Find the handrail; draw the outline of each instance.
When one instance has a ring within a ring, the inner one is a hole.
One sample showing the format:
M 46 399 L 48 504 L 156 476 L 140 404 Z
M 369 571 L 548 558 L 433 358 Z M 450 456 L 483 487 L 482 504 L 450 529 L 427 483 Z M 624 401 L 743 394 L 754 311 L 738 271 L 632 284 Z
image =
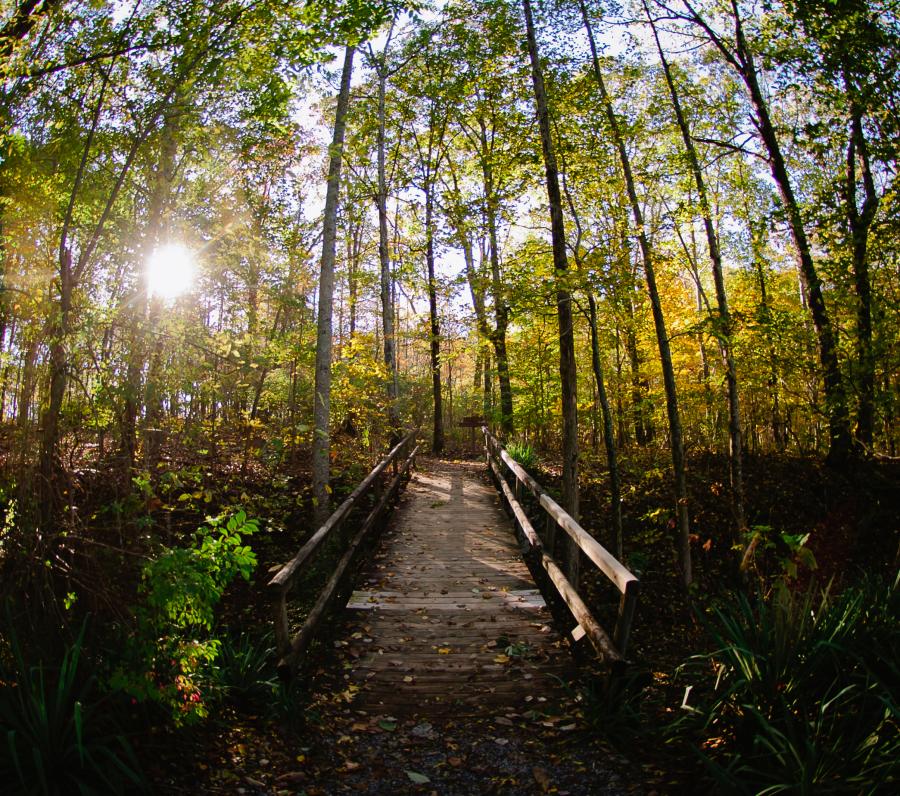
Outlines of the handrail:
M 487 428 L 483 427 L 487 464 L 495 476 L 508 506 L 531 551 L 540 561 L 558 592 L 601 659 L 610 664 L 621 665 L 624 661 L 639 588 L 639 580 L 545 492 L 541 485 L 517 463 Z M 546 515 L 549 533 L 554 534 L 556 527 L 562 528 L 579 548 L 616 587 L 621 594 L 616 625 L 612 640 L 599 624 L 576 590 L 552 556 L 552 540 L 548 545 L 551 549 L 549 554 L 520 502 L 520 484 L 530 492 Z M 505 465 L 513 476 L 515 489 L 510 486 L 503 474 L 501 463 Z
M 361 542 L 378 521 L 413 463 L 419 446 L 409 452 L 410 445 L 414 442 L 417 431 L 413 430 L 406 435 L 351 493 L 307 541 L 290 561 L 283 565 L 266 586 L 274 600 L 276 646 L 281 659 L 278 665 L 279 671 L 286 672 L 292 670 L 314 636 L 320 622 L 337 592 L 342 577 L 350 565 Z M 318 552 L 326 538 L 340 528 L 355 505 L 374 488 L 379 499 L 356 533 L 298 633 L 291 640 L 287 608 L 287 597 L 305 564 Z M 387 489 L 382 492 L 380 477 L 392 464 L 394 476 Z

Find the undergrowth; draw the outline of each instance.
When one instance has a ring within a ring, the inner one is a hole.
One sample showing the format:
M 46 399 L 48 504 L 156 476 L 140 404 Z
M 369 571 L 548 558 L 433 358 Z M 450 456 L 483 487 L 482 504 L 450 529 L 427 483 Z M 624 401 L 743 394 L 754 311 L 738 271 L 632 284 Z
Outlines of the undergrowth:
M 125 734 L 118 723 L 108 695 L 101 695 L 95 677 L 85 675 L 82 660 L 84 632 L 83 628 L 78 637 L 56 665 L 41 661 L 34 665 L 27 664 L 16 635 L 9 631 L 9 660 L 0 665 L 0 775 L 3 793 L 54 796 L 116 794 L 146 790 L 146 783 Z
M 780 582 L 770 594 L 752 600 L 741 594 L 719 605 L 702 618 L 713 642 L 713 650 L 691 658 L 681 669 L 680 676 L 687 685 L 681 718 L 668 728 L 669 743 L 685 743 L 698 750 L 704 766 L 721 792 L 744 794 L 878 793 L 892 791 L 900 771 L 900 741 L 896 685 L 900 680 L 900 636 L 898 583 L 872 579 L 837 596 L 811 587 L 797 594 Z

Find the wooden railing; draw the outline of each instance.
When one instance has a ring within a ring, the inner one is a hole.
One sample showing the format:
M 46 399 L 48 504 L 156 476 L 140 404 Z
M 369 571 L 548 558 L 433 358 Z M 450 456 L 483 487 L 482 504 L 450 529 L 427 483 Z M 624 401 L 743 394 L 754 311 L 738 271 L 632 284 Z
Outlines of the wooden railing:
M 269 582 L 268 587 L 273 599 L 276 643 L 279 656 L 278 670 L 284 675 L 292 672 L 313 639 L 321 622 L 333 603 L 345 574 L 352 563 L 360 546 L 372 528 L 380 522 L 413 463 L 419 448 L 415 443 L 416 431 L 412 431 L 391 450 L 384 460 L 378 464 L 299 550 L 292 560 L 285 564 Z M 370 493 L 374 495 L 374 506 L 356 532 L 298 632 L 291 638 L 287 605 L 290 592 L 301 574 L 309 565 L 326 540 L 338 533 L 351 513 Z M 389 467 L 393 476 L 385 490 L 384 476 Z
M 615 668 L 623 667 L 639 589 L 639 580 L 546 493 L 537 481 L 528 474 L 510 455 L 488 429 L 484 427 L 486 461 L 498 484 L 506 504 L 529 547 L 528 553 L 546 570 L 551 582 L 578 624 L 572 634 L 576 641 L 586 636 L 602 662 Z M 563 529 L 584 554 L 614 585 L 620 593 L 617 621 L 612 638 L 604 630 L 553 557 L 557 528 Z M 522 504 L 524 490 L 531 494 L 544 517 L 544 540 L 540 538 Z M 511 482 L 505 477 L 504 469 L 510 474 Z

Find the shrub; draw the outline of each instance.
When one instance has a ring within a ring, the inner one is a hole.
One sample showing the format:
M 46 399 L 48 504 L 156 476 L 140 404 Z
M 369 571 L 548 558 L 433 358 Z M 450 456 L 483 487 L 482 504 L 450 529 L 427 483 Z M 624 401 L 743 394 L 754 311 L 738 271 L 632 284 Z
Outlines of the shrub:
M 112 679 L 113 687 L 123 689 L 141 701 L 152 700 L 170 708 L 176 723 L 189 722 L 207 716 L 207 706 L 201 688 L 204 679 L 208 677 L 220 650 L 221 642 L 212 636 L 215 608 L 229 583 L 238 575 L 248 580 L 256 564 L 255 555 L 242 539 L 258 530 L 258 523 L 241 511 L 226 520 L 222 518 L 211 519 L 199 529 L 194 546 L 183 548 L 166 548 L 144 568 L 141 590 L 143 601 L 136 610 L 137 627 L 127 643 L 126 664 L 118 669 Z
M 898 621 L 898 583 L 870 581 L 834 599 L 827 590 L 816 598 L 813 588 L 798 596 L 781 583 L 768 598 L 760 596 L 753 602 L 742 596 L 735 602 L 718 606 L 707 624 L 717 649 L 692 660 L 686 668 L 700 680 L 700 703 L 688 709 L 690 715 L 675 726 L 675 733 L 702 739 L 702 757 L 723 790 L 732 793 L 774 794 L 788 791 L 803 794 L 835 792 L 872 793 L 896 783 L 900 761 L 896 683 L 900 682 L 900 625 Z M 702 677 L 715 670 L 715 684 L 704 695 Z
M 146 786 L 133 753 L 125 737 L 117 728 L 108 708 L 97 701 L 95 677 L 83 678 L 79 670 L 84 629 L 57 666 L 26 665 L 16 639 L 12 637 L 12 664 L 0 668 L 0 778 L 4 793 L 54 795 L 83 794 L 116 794 L 131 790 L 145 790 Z
M 534 450 L 530 444 L 524 442 L 512 441 L 507 446 L 507 451 L 513 459 L 526 469 L 534 468 L 537 464 L 537 456 Z

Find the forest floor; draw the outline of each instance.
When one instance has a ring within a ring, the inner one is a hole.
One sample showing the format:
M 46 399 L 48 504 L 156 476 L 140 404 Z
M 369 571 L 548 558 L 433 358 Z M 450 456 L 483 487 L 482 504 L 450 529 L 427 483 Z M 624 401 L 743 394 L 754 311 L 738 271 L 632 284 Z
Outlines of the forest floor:
M 673 793 L 696 793 L 699 759 L 688 750 L 667 744 L 663 729 L 679 715 L 687 684 L 678 678 L 678 668 L 691 655 L 707 648 L 707 638 L 697 617 L 711 601 L 737 589 L 735 540 L 728 505 L 724 458 L 700 453 L 690 460 L 692 526 L 697 585 L 689 603 L 674 567 L 674 537 L 666 463 L 658 452 L 643 451 L 624 458 L 626 563 L 641 576 L 642 588 L 629 655 L 639 673 L 632 698 L 610 704 L 587 672 L 583 683 L 572 685 L 569 701 L 532 717 L 501 714 L 488 719 L 435 720 L 417 717 L 361 714 L 343 697 L 342 673 L 327 669 L 329 647 L 352 629 L 337 625 L 318 649 L 307 685 L 282 693 L 274 705 L 258 703 L 222 709 L 201 727 L 155 731 L 137 739 L 136 747 L 157 793 L 329 794 L 334 793 L 404 794 Z M 900 532 L 900 464 L 871 464 L 851 475 L 835 473 L 818 462 L 797 457 L 749 457 L 746 463 L 749 524 L 765 537 L 757 558 L 757 573 L 772 574 L 785 562 L 782 534 L 811 534 L 807 542 L 818 564 L 815 573 L 801 568 L 791 583 L 798 589 L 813 581 L 839 588 L 866 573 L 896 570 Z M 238 586 L 228 597 L 229 626 L 257 632 L 270 624 L 268 603 L 260 597 L 271 567 L 289 557 L 300 542 L 287 530 L 253 543 L 260 560 L 255 584 Z M 583 524 L 590 529 L 607 527 L 605 482 L 600 465 L 587 456 L 583 473 Z M 602 622 L 608 622 L 611 605 L 600 584 L 586 580 L 586 590 Z M 552 489 L 554 469 L 545 466 L 540 475 Z M 454 455 L 471 460 L 476 452 L 461 450 Z

